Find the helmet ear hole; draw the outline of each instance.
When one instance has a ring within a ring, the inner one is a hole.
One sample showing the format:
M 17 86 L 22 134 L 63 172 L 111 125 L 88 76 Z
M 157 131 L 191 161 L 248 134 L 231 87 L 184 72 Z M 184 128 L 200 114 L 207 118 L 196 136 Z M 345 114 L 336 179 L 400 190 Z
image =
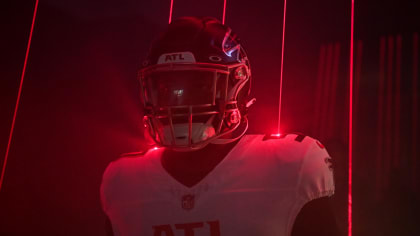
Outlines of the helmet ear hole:
M 243 81 L 244 80 L 248 78 L 248 74 L 247 70 L 245 66 L 240 66 L 236 68 L 234 72 L 234 79 Z
M 240 113 L 239 111 L 234 111 L 230 113 L 229 117 L 228 122 L 232 124 L 236 124 L 239 123 L 241 118 Z
M 209 60 L 213 62 L 221 62 L 222 60 L 222 58 L 218 56 L 212 55 L 213 56 L 209 56 Z

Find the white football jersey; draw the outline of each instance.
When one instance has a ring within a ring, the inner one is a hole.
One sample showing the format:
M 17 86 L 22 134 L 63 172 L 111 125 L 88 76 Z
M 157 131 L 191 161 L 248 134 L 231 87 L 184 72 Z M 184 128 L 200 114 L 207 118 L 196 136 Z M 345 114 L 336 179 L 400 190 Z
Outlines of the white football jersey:
M 290 134 L 277 139 L 267 138 L 263 135 L 246 135 L 208 175 L 197 184 L 190 188 L 183 185 L 170 176 L 163 167 L 160 160 L 164 149 L 150 150 L 145 154 L 132 157 L 124 157 L 110 164 L 104 174 L 101 189 L 101 196 L 103 209 L 110 219 L 113 227 L 114 235 L 131 236 L 233 236 L 241 235 L 252 236 L 283 236 L 290 235 L 295 218 L 306 202 L 325 196 L 331 196 L 334 192 L 334 184 L 330 157 L 322 144 L 312 138 L 294 134 Z

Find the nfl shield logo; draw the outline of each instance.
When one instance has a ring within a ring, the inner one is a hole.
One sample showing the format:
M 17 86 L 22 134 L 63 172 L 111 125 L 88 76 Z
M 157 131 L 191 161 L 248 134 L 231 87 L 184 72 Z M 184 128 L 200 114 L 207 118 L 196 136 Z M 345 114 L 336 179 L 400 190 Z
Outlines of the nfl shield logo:
M 184 195 L 182 198 L 182 208 L 185 210 L 190 210 L 194 208 L 194 205 L 195 199 L 194 195 L 188 194 L 189 195 Z

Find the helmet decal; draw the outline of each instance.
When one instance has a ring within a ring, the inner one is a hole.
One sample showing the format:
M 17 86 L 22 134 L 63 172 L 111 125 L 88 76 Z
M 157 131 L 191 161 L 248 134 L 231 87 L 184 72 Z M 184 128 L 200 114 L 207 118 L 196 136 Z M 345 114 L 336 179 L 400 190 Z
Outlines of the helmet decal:
M 227 55 L 228 57 L 232 57 L 232 53 L 233 53 L 236 51 L 237 54 L 236 59 L 239 63 L 240 61 L 239 56 L 240 46 L 241 48 L 240 44 L 232 42 L 234 39 L 235 41 L 235 36 L 233 37 L 231 37 L 231 33 L 232 31 L 233 30 L 229 29 L 228 30 L 226 33 L 222 43 L 222 49 L 226 56 Z
M 196 62 L 194 55 L 190 52 L 178 52 L 174 53 L 166 53 L 161 55 L 158 60 L 157 64 L 174 63 L 192 63 Z
M 218 56 L 212 55 L 213 56 L 209 56 L 209 60 L 215 62 L 221 62 L 222 60 L 222 58 Z

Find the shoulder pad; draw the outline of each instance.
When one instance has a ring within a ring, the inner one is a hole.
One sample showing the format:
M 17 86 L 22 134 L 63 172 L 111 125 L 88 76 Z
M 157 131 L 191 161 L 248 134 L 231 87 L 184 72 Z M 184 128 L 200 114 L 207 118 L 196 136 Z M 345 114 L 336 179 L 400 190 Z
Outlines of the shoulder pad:
M 119 156 L 121 157 L 134 157 L 143 156 L 147 151 L 147 150 L 145 151 L 134 152 L 124 153 Z
M 296 135 L 295 141 L 300 142 L 302 142 L 306 136 L 306 135 L 299 133 L 288 133 L 284 134 L 279 134 L 281 135 L 275 134 L 267 134 L 263 137 L 263 141 L 271 139 L 283 139 L 287 136 L 291 134 Z

